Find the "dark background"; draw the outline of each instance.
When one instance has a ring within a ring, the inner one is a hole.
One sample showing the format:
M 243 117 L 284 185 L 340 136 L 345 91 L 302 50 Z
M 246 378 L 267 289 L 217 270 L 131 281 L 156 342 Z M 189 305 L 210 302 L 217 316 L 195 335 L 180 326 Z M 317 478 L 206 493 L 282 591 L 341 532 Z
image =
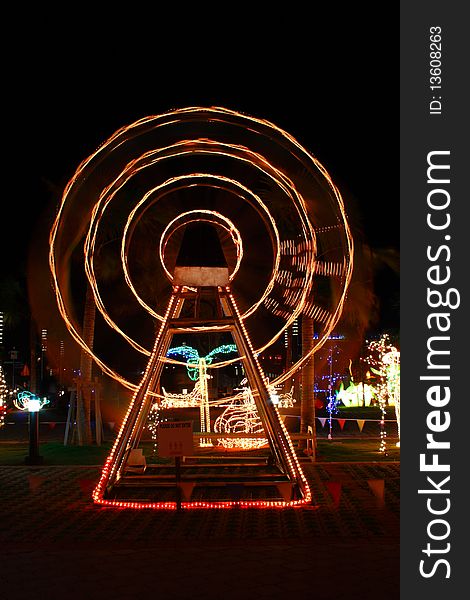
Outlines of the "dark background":
M 5 146 L 9 153 L 3 179 L 10 184 L 2 202 L 2 234 L 0 238 L 0 284 L 23 275 L 33 232 L 42 216 L 43 229 L 49 227 L 43 211 L 57 205 L 64 187 L 80 162 L 115 131 L 141 117 L 191 105 L 220 105 L 272 121 L 292 134 L 324 164 L 345 197 L 353 229 L 373 248 L 399 248 L 398 164 L 398 65 L 388 33 L 394 29 L 392 20 L 384 27 L 371 27 L 367 9 L 343 9 L 327 14 L 303 15 L 300 11 L 277 15 L 272 25 L 241 13 L 210 21 L 185 19 L 185 28 L 174 28 L 174 20 L 165 21 L 169 29 L 162 40 L 162 21 L 157 32 L 133 30 L 133 38 L 126 38 L 122 30 L 85 28 L 80 35 L 57 29 L 23 37 L 23 43 L 29 50 L 27 62 L 13 56 L 7 67 L 8 87 Z M 381 303 L 375 330 L 399 330 L 398 275 L 384 264 L 375 272 L 374 287 Z M 146 28 L 144 17 L 139 26 Z

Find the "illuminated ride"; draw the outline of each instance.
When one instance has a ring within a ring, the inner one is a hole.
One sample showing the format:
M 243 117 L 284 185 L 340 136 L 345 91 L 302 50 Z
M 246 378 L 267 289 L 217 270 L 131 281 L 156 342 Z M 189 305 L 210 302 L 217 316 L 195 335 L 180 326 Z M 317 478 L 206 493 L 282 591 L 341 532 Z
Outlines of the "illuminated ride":
M 238 351 L 238 357 L 204 362 L 203 372 L 241 362 L 248 384 L 239 399 L 232 398 L 232 409 L 244 409 L 243 423 L 251 412 L 260 421 L 250 429 L 270 446 L 258 476 L 254 472 L 221 474 L 216 481 L 213 472 L 181 476 L 195 490 L 181 504 L 182 508 L 276 507 L 299 506 L 311 502 L 311 492 L 278 409 L 279 397 L 275 391 L 322 346 L 340 318 L 352 272 L 353 243 L 341 195 L 324 167 L 288 133 L 267 121 L 222 108 L 185 108 L 140 120 L 117 131 L 80 165 L 66 188 L 50 236 L 50 263 L 59 309 L 71 335 L 105 373 L 134 393 L 93 495 L 96 504 L 129 508 L 176 509 L 177 503 L 165 494 L 158 496 L 155 489 L 170 485 L 168 478 L 149 465 L 143 476 L 129 472 L 128 459 L 138 448 L 143 430 L 154 407 L 169 400 L 168 393 L 161 393 L 160 381 L 165 364 L 187 364 L 167 356 L 174 335 L 230 335 Z M 84 270 L 98 311 L 116 340 L 124 340 L 134 353 L 144 356 L 147 364 L 139 381 L 131 381 L 85 339 L 75 313 L 70 283 L 76 266 L 71 260 L 71 249 L 78 239 L 83 238 Z M 156 334 L 151 345 L 120 320 L 122 311 L 115 311 L 116 287 L 111 290 L 101 278 L 101 230 L 114 219 L 120 225 L 119 268 L 128 303 L 140 308 L 142 318 Z M 316 334 L 313 347 L 279 377 L 268 382 L 257 357 L 282 336 L 288 327 L 300 316 L 314 319 Z M 199 490 L 205 486 L 223 489 L 218 499 L 204 498 Z M 248 492 L 231 498 L 230 493 L 237 481 Z M 190 245 L 198 237 L 216 241 L 204 251 L 203 244 Z M 235 422 L 235 439 L 241 420 L 232 412 L 225 421 Z M 198 395 L 207 383 L 206 374 L 199 380 Z M 265 485 L 266 493 L 252 492 Z M 150 238 L 147 233 L 149 222 L 153 228 Z M 271 494 L 271 487 L 283 491 Z M 250 432 L 239 435 L 249 439 Z

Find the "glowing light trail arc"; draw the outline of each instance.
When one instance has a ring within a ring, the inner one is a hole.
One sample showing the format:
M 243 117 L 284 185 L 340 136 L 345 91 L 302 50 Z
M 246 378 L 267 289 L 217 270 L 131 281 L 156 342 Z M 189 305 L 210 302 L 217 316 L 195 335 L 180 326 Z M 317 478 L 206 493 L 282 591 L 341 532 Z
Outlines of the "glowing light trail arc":
M 312 351 L 271 384 L 280 384 L 305 363 L 325 341 L 341 315 L 352 272 L 353 243 L 341 195 L 325 168 L 287 132 L 268 121 L 218 107 L 207 108 L 189 107 L 142 119 L 120 129 L 79 165 L 78 169 L 66 187 L 50 235 L 50 252 L 49 259 L 59 310 L 72 336 L 83 349 L 91 355 L 103 371 L 133 391 L 137 387 L 107 365 L 84 341 L 73 313 L 67 291 L 67 271 L 71 253 L 64 232 L 70 230 L 74 207 L 78 206 L 78 214 L 89 223 L 84 248 L 85 272 L 93 291 L 97 306 L 109 326 L 117 332 L 136 350 L 148 356 L 151 352 L 139 344 L 116 323 L 107 312 L 99 291 L 94 266 L 99 227 L 113 200 L 135 176 L 165 164 L 196 155 L 207 161 L 219 157 L 258 171 L 284 196 L 285 208 L 289 207 L 299 237 L 289 250 L 293 238 L 286 239 L 277 222 L 282 215 L 279 208 L 252 191 L 242 182 L 221 173 L 186 173 L 158 182 L 130 207 L 121 247 L 121 260 L 125 281 L 144 311 L 160 321 L 162 317 L 139 298 L 127 271 L 128 236 L 140 209 L 173 186 L 180 185 L 187 188 L 201 183 L 203 178 L 214 187 L 228 188 L 243 200 L 257 206 L 256 210 L 262 215 L 275 248 L 272 275 L 262 296 L 241 317 L 244 321 L 263 305 L 284 321 L 281 327 L 256 353 L 264 351 L 304 312 L 315 314 L 319 320 L 319 334 Z M 341 287 L 332 306 L 323 306 L 311 301 L 312 285 L 316 276 L 338 279 Z M 317 237 L 336 235 L 336 245 L 343 248 L 343 255 L 317 261 Z M 312 173 L 312 194 L 295 175 L 296 169 Z M 325 202 L 322 213 L 329 216 L 318 222 L 315 206 L 316 201 Z M 189 139 L 187 133 L 188 125 L 199 130 L 197 135 Z M 216 139 L 220 128 L 225 128 L 221 141 Z M 235 236 L 240 235 L 237 229 L 227 224 Z M 164 234 L 171 234 L 172 226 L 168 223 Z M 227 361 L 210 366 L 217 367 L 234 361 Z M 219 219 L 228 219 L 220 211 Z M 93 187 L 94 197 L 87 187 Z M 108 178 L 103 182 L 102 172 Z
M 243 256 L 243 245 L 241 236 L 239 231 L 235 226 L 232 221 L 220 213 L 216 211 L 204 209 L 196 209 L 182 213 L 173 219 L 166 227 L 160 238 L 159 251 L 160 261 L 165 272 L 170 281 L 173 281 L 173 276 L 168 270 L 165 265 L 165 249 L 171 233 L 176 232 L 180 227 L 196 221 L 206 221 L 210 223 L 214 223 L 224 228 L 231 237 L 234 244 L 237 250 L 237 261 L 235 266 L 229 277 L 229 281 L 232 281 L 239 269 Z

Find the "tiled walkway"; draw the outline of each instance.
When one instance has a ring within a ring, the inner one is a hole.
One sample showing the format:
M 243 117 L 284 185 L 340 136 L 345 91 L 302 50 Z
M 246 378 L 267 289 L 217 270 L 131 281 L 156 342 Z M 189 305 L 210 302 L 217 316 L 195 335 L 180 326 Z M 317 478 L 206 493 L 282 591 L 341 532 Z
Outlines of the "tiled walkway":
M 301 509 L 275 510 L 151 511 L 120 510 L 95 507 L 89 497 L 99 473 L 98 467 L 0 467 L 0 598 L 7 600 L 34 599 L 119 599 L 162 598 L 219 600 L 269 598 L 364 599 L 398 599 L 399 513 L 399 465 L 395 463 L 326 463 L 316 465 L 304 465 L 314 496 L 314 505 Z

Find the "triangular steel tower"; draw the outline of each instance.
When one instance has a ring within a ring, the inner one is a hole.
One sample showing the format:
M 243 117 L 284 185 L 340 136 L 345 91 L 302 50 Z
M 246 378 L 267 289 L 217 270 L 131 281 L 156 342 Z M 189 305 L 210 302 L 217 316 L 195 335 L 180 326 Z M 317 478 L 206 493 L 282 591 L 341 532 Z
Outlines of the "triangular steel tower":
M 269 383 L 263 372 L 252 345 L 229 284 L 228 267 L 220 260 L 206 264 L 184 264 L 191 261 L 185 259 L 185 243 L 184 238 L 175 268 L 172 293 L 145 371 L 131 402 L 113 447 L 103 469 L 100 480 L 92 495 L 96 503 L 104 505 L 133 508 L 176 509 L 177 501 L 162 499 L 154 501 L 148 491 L 136 497 L 135 493 L 126 497 L 124 491 L 130 487 L 140 485 L 143 491 L 149 485 L 158 486 L 158 479 L 146 474 L 144 478 L 129 477 L 127 465 L 131 451 L 137 449 L 159 384 L 168 351 L 174 335 L 184 333 L 230 332 L 236 344 L 270 449 L 271 455 L 267 463 L 271 471 L 266 477 L 282 491 L 282 499 L 225 499 L 218 501 L 207 501 L 200 498 L 180 503 L 183 508 L 222 508 L 234 506 L 249 507 L 282 507 L 303 505 L 311 502 L 311 492 L 296 455 L 289 435 L 271 398 Z M 209 296 L 215 304 L 216 316 L 212 318 L 201 316 L 200 299 Z M 181 316 L 186 301 L 194 306 L 193 317 Z M 228 481 L 221 476 L 220 481 L 234 488 L 238 480 L 232 476 Z M 246 484 L 246 478 L 241 477 L 240 485 Z M 263 484 L 262 477 L 259 483 L 251 482 L 255 485 Z M 250 480 L 257 479 L 251 475 Z

